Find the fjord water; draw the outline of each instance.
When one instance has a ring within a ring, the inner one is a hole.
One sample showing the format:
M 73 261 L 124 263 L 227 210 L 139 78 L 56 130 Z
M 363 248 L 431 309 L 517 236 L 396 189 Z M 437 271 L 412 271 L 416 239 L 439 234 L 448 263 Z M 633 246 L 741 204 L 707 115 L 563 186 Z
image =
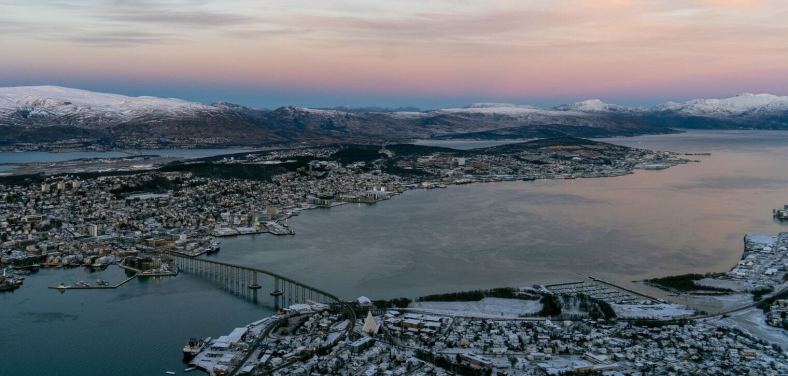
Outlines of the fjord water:
M 182 348 L 190 337 L 215 337 L 229 333 L 232 329 L 274 314 L 271 303 L 264 296 L 257 304 L 219 289 L 210 281 L 185 274 L 172 278 L 135 279 L 115 290 L 74 290 L 62 292 L 46 288 L 60 283 L 71 284 L 80 279 L 92 284 L 99 277 L 114 285 L 127 277 L 119 267 L 113 266 L 102 272 L 96 273 L 86 272 L 83 268 L 42 270 L 26 277 L 23 287 L 13 292 L 0 294 L 0 375 L 61 375 L 65 376 L 104 375 L 158 375 L 168 371 L 180 372 L 188 366 L 181 362 Z
M 788 132 L 699 132 L 602 140 L 635 147 L 686 152 L 712 152 L 711 156 L 688 156 L 702 161 L 661 171 L 638 171 L 632 175 L 616 178 L 477 184 L 433 190 L 415 190 L 374 205 L 351 205 L 307 211 L 288 222 L 298 235 L 277 237 L 267 234 L 222 239 L 222 250 L 212 258 L 271 270 L 350 299 L 363 294 L 375 299 L 501 286 L 516 286 L 577 280 L 587 274 L 644 290 L 644 286 L 632 284 L 632 280 L 691 272 L 725 271 L 741 258 L 743 234 L 788 232 L 788 225 L 773 221 L 771 209 L 788 203 Z M 271 314 L 271 308 L 221 292 L 212 282 L 184 274 L 174 278 L 132 282 L 117 290 L 56 292 L 45 287 L 83 279 L 92 283 L 97 276 L 78 269 L 41 271 L 28 277 L 20 290 L 0 295 L 0 374 L 27 375 L 145 375 L 182 370 L 181 348 L 189 336 L 221 336 L 240 326 Z M 100 277 L 116 284 L 124 274 L 113 267 Z M 453 147 L 468 148 L 479 144 L 454 142 Z
M 646 287 L 632 284 L 633 280 L 692 272 L 726 271 L 741 258 L 744 233 L 775 234 L 788 228 L 772 218 L 772 208 L 788 203 L 788 132 L 695 132 L 679 134 L 601 140 L 636 147 L 684 152 L 711 152 L 712 156 L 687 156 L 702 161 L 659 171 L 637 171 L 632 175 L 614 178 L 476 184 L 432 190 L 415 190 L 374 205 L 350 205 L 309 211 L 289 221 L 298 234 L 292 237 L 248 236 L 224 239 L 219 260 L 273 269 L 349 298 L 364 294 L 373 298 L 414 297 L 429 293 L 502 286 L 513 286 L 574 281 L 587 274 L 639 289 Z M 452 147 L 473 148 L 474 142 L 452 142 Z

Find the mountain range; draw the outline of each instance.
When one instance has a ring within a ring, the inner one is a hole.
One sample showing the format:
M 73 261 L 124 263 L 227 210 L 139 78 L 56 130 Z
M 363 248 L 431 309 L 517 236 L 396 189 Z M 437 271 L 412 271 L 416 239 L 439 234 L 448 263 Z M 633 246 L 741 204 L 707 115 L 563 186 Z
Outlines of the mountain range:
M 149 97 L 133 97 L 52 86 L 0 88 L 0 145 L 38 144 L 44 146 L 63 143 L 124 147 L 183 145 L 202 146 L 256 146 L 295 143 L 354 142 L 376 142 L 401 141 L 419 138 L 481 138 L 485 139 L 550 137 L 561 135 L 583 137 L 627 136 L 676 132 L 676 128 L 733 129 L 788 129 L 788 97 L 765 94 L 744 94 L 724 99 L 697 99 L 682 103 L 668 102 L 650 108 L 619 106 L 594 99 L 546 109 L 532 106 L 501 103 L 478 103 L 465 107 L 422 111 L 414 107 L 391 108 L 346 106 L 327 109 L 318 109 L 290 106 L 270 110 L 223 102 L 204 104 L 176 99 Z

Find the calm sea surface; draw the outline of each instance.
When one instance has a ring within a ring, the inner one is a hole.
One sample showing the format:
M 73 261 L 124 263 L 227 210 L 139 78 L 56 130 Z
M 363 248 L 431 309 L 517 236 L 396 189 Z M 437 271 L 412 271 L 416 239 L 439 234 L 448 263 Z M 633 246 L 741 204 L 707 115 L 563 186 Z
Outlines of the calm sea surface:
M 633 175 L 615 178 L 477 184 L 433 190 L 415 190 L 374 205 L 350 205 L 304 212 L 289 222 L 298 235 L 277 237 L 269 234 L 225 238 L 215 259 L 269 269 L 350 299 L 363 294 L 375 299 L 490 287 L 573 281 L 589 274 L 655 294 L 632 280 L 691 272 L 723 271 L 731 268 L 742 255 L 742 237 L 747 233 L 775 234 L 788 228 L 772 218 L 771 209 L 788 203 L 788 132 L 732 132 L 700 132 L 603 140 L 628 146 L 685 152 L 712 152 L 711 156 L 690 156 L 702 161 L 661 171 L 638 171 Z M 31 375 L 47 374 L 88 375 L 123 374 L 160 374 L 166 370 L 181 372 L 181 347 L 189 336 L 217 336 L 272 313 L 267 301 L 256 305 L 215 288 L 211 282 L 185 275 L 158 281 L 135 281 L 114 291 L 51 291 L 45 286 L 97 278 L 80 269 L 43 271 L 28 277 L 22 289 L 0 296 L 0 374 Z M 114 283 L 124 276 L 118 269 L 110 269 L 101 277 Z M 470 148 L 473 143 L 450 141 L 454 145 L 438 142 L 432 145 Z
M 61 292 L 46 288 L 61 283 L 71 284 L 81 279 L 94 285 L 98 276 L 114 285 L 127 277 L 119 267 L 113 266 L 102 272 L 96 273 L 86 272 L 83 268 L 42 270 L 26 277 L 23 287 L 11 293 L 0 293 L 0 375 L 102 375 L 163 375 L 166 370 L 180 373 L 189 366 L 181 362 L 182 349 L 189 337 L 216 337 L 227 334 L 235 328 L 274 314 L 273 301 L 264 297 L 257 304 L 219 289 L 212 282 L 184 274 L 174 278 L 136 279 L 115 290 L 76 290 Z
M 772 208 L 788 203 L 788 132 L 692 132 L 681 134 L 603 140 L 629 146 L 686 152 L 711 152 L 712 156 L 690 156 L 701 161 L 661 171 L 638 171 L 629 177 L 474 184 L 439 190 L 415 190 L 374 205 L 350 205 L 306 212 L 290 221 L 298 235 L 292 237 L 252 236 L 224 239 L 221 260 L 274 269 L 350 298 L 364 293 L 374 298 L 411 297 L 437 292 L 500 286 L 516 286 L 577 280 L 583 274 L 631 285 L 632 280 L 691 272 L 723 271 L 731 268 L 741 256 L 745 233 L 775 234 L 788 228 L 772 218 Z

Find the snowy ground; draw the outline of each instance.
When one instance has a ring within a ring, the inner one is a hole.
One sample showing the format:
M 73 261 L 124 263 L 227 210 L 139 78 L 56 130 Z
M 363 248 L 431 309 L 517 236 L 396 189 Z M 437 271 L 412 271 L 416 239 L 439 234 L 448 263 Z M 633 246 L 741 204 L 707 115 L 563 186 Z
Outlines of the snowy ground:
M 778 237 L 773 235 L 748 234 L 745 237 L 745 243 L 762 244 L 767 244 L 773 247 L 776 244 Z
M 716 279 L 714 278 L 704 278 L 695 282 L 697 285 L 713 287 L 729 289 L 734 291 L 741 292 L 747 291 L 753 289 L 752 285 L 743 280 Z
M 696 295 L 685 294 L 681 296 L 681 301 L 700 310 L 704 310 L 712 313 L 725 311 L 741 307 L 752 304 L 752 295 L 747 293 L 743 294 L 717 295 L 712 296 Z
M 661 319 L 669 319 L 687 315 L 691 315 L 695 312 L 683 305 L 675 304 L 658 304 L 640 305 L 618 304 L 611 304 L 618 317 L 625 318 L 638 318 Z
M 723 326 L 739 328 L 747 333 L 767 342 L 779 344 L 784 348 L 788 347 L 788 331 L 767 325 L 765 321 L 765 316 L 761 310 L 756 308 L 753 308 L 735 313 L 723 319 L 716 319 L 707 321 L 710 323 L 715 323 Z
M 507 299 L 497 298 L 485 298 L 477 302 L 415 302 L 410 305 L 409 308 L 436 314 L 449 315 L 455 315 L 497 318 L 516 318 L 523 314 L 530 314 L 539 312 L 542 308 L 542 304 L 536 300 Z

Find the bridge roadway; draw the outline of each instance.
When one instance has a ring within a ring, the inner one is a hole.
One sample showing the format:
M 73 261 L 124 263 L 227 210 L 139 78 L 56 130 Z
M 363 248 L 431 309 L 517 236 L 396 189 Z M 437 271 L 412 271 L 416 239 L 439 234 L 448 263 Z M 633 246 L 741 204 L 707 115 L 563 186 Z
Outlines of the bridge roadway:
M 278 274 L 263 269 L 247 267 L 224 262 L 195 258 L 173 254 L 172 257 L 180 272 L 200 274 L 205 275 L 214 279 L 238 293 L 249 294 L 250 292 L 255 300 L 257 299 L 257 292 L 262 286 L 258 284 L 258 273 L 272 277 L 274 289 L 282 292 L 281 298 L 283 305 L 287 300 L 291 303 L 304 303 L 307 299 L 324 303 L 334 303 L 347 311 L 350 322 L 343 336 L 346 338 L 351 335 L 357 321 L 356 313 L 347 303 L 336 296 L 323 290 L 315 288 Z M 234 376 L 247 361 L 274 328 L 278 326 L 279 322 L 270 324 L 247 352 L 243 359 L 235 365 L 229 374 Z M 275 295 L 277 306 L 280 297 Z M 297 295 L 300 289 L 301 295 Z M 284 318 L 280 320 L 288 320 Z
M 200 258 L 194 258 L 173 254 L 172 258 L 180 272 L 205 275 L 214 279 L 228 289 L 243 295 L 253 295 L 256 300 L 257 290 L 263 286 L 257 275 L 263 275 L 273 278 L 273 283 L 269 285 L 273 287 L 272 292 L 279 291 L 282 304 L 304 303 L 308 300 L 328 304 L 333 303 L 345 305 L 345 302 L 338 297 L 324 290 L 310 286 L 276 273 L 267 270 Z

